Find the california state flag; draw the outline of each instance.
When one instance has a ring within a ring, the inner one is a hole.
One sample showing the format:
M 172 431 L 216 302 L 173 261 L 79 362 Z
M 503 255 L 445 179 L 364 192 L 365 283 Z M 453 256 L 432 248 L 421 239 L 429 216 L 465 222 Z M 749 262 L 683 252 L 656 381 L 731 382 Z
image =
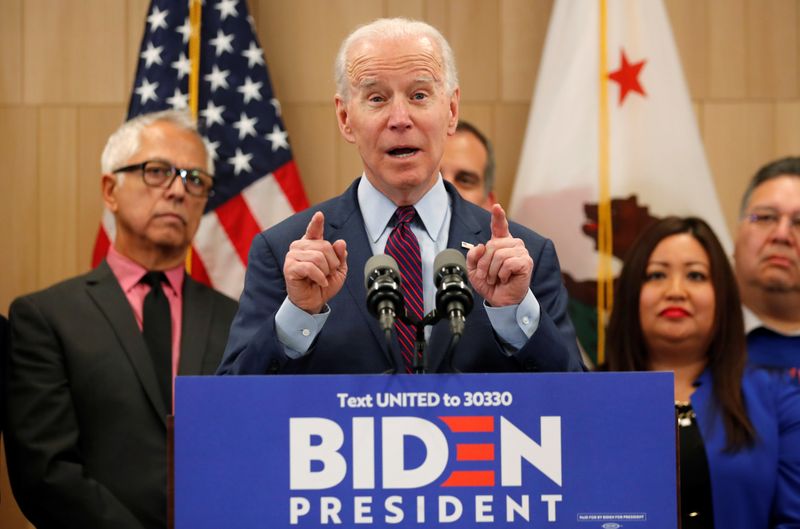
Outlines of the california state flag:
M 554 240 L 570 295 L 570 312 L 583 348 L 592 362 L 603 361 L 604 326 L 598 324 L 598 306 L 603 323 L 613 301 L 613 278 L 619 271 L 621 260 L 636 235 L 654 219 L 673 214 L 699 216 L 708 222 L 729 250 L 730 239 L 708 167 L 667 16 L 661 0 L 556 0 L 549 27 L 510 207 L 511 217 Z

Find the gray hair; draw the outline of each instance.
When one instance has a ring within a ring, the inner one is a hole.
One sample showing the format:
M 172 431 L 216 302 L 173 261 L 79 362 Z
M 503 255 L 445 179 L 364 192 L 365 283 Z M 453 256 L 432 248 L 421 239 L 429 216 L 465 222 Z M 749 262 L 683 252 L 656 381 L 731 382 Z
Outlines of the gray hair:
M 438 46 L 443 65 L 444 84 L 448 95 L 452 95 L 458 86 L 458 76 L 453 53 L 449 44 L 442 34 L 434 27 L 424 22 L 405 18 L 382 18 L 357 28 L 342 42 L 335 61 L 334 72 L 337 94 L 346 101 L 349 100 L 349 95 L 347 73 L 347 61 L 349 53 L 354 44 L 366 39 L 377 39 L 382 40 L 409 37 L 428 37 Z
M 740 206 L 740 218 L 744 217 L 752 195 L 756 188 L 766 182 L 775 178 L 784 176 L 800 178 L 800 157 L 786 157 L 771 162 L 761 167 L 753 177 L 750 182 L 743 196 Z
M 214 175 L 214 166 L 213 157 L 206 146 L 203 137 L 199 134 L 195 122 L 186 110 L 164 110 L 137 116 L 123 123 L 108 139 L 101 157 L 101 170 L 103 174 L 109 174 L 128 160 L 137 152 L 140 146 L 142 130 L 157 122 L 168 122 L 180 128 L 194 133 L 202 142 L 207 155 L 207 169 L 210 174 Z

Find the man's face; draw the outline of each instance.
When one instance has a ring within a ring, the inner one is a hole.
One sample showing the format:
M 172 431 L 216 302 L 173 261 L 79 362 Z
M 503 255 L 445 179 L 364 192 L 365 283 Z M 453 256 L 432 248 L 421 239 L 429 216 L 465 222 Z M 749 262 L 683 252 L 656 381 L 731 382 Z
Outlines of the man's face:
M 454 132 L 458 117 L 459 89 L 451 95 L 447 94 L 443 80 L 443 67 L 438 49 L 426 36 L 400 39 L 364 40 L 355 44 L 350 51 L 347 62 L 349 85 L 349 99 L 345 101 L 339 94 L 336 98 L 337 116 L 341 133 L 347 141 L 356 145 L 364 165 L 365 175 L 376 188 L 398 205 L 410 205 L 419 200 L 434 184 L 447 135 Z
M 744 285 L 753 286 L 771 291 L 783 292 L 800 290 L 800 230 L 792 224 L 800 218 L 800 177 L 792 176 L 782 176 L 765 181 L 753 191 L 745 212 L 745 217 L 739 224 L 734 254 L 736 272 L 739 279 Z
M 187 194 L 180 177 L 175 178 L 169 187 L 150 187 L 144 184 L 141 171 L 132 171 L 125 174 L 123 182 L 119 184 L 114 175 L 104 175 L 104 199 L 109 210 L 115 215 L 117 231 L 114 244 L 118 251 L 130 257 L 154 251 L 167 255 L 181 254 L 186 251 L 198 227 L 207 198 Z M 184 169 L 207 169 L 206 151 L 202 142 L 195 134 L 168 122 L 155 122 L 141 132 L 139 151 L 121 165 L 125 166 L 152 160 L 159 160 Z
M 453 184 L 463 198 L 479 206 L 487 208 L 491 205 L 485 185 L 485 172 L 488 155 L 485 147 L 475 135 L 467 131 L 459 131 L 447 139 L 440 167 L 443 178 Z

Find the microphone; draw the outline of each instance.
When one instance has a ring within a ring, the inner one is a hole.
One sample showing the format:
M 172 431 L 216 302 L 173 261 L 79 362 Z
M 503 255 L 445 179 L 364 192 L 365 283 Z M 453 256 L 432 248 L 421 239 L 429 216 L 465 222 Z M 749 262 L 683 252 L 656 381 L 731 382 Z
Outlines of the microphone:
M 391 340 L 391 331 L 398 314 L 402 314 L 404 310 L 404 302 L 401 287 L 401 277 L 397 263 L 393 257 L 383 254 L 373 255 L 366 263 L 364 268 L 365 284 L 367 291 L 367 307 L 370 313 L 378 319 L 381 328 L 385 334 L 388 344 Z
M 437 255 L 434 261 L 434 278 L 436 289 L 436 309 L 438 313 L 448 318 L 452 335 L 457 340 L 463 335 L 465 319 L 473 307 L 473 298 L 471 289 L 467 282 L 465 257 L 456 249 L 446 249 Z

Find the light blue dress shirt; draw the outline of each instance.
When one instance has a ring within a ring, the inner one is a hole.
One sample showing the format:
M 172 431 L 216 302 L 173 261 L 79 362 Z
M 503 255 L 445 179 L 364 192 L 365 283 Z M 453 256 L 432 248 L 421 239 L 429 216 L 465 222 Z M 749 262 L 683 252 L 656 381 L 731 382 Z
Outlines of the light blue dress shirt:
M 414 206 L 417 212 L 417 219 L 410 225 L 420 244 L 422 268 L 424 307 L 427 314 L 435 308 L 435 288 L 433 276 L 433 264 L 436 255 L 446 248 L 452 211 L 449 197 L 440 176 L 432 188 Z M 530 289 L 520 304 L 501 307 L 492 307 L 484 303 L 490 322 L 506 353 L 512 354 L 521 348 L 537 329 L 540 315 L 540 306 Z M 320 314 L 311 315 L 293 304 L 287 297 L 275 315 L 276 329 L 279 341 L 283 344 L 289 358 L 298 358 L 308 353 L 312 345 L 331 313 L 327 305 Z M 393 226 L 391 222 L 397 206 L 373 186 L 366 177 L 362 176 L 357 192 L 358 201 L 373 254 L 382 254 Z M 431 327 L 426 329 L 426 339 L 430 336 Z

